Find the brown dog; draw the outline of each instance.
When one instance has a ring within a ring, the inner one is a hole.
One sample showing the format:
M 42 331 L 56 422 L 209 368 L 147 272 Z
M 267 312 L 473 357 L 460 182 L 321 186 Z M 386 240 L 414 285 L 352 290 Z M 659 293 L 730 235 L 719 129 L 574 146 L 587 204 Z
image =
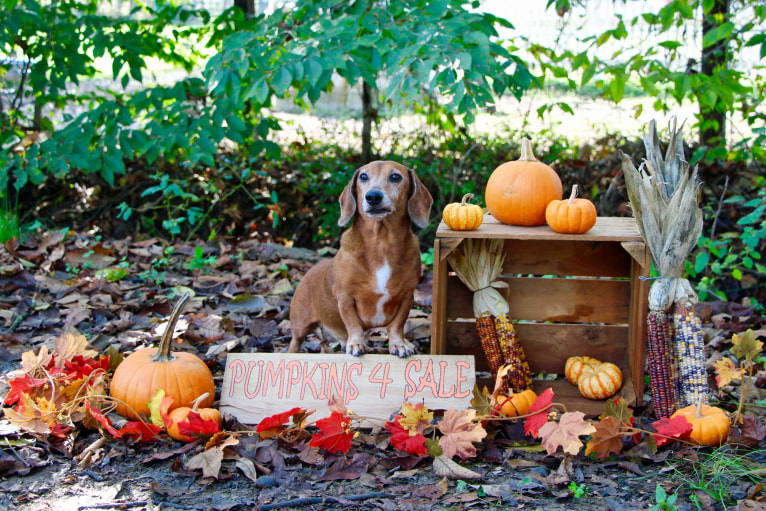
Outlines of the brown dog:
M 343 226 L 353 219 L 352 226 L 343 233 L 338 253 L 331 259 L 323 260 L 310 269 L 295 290 L 290 309 L 292 337 L 288 352 L 297 352 L 305 336 L 321 325 L 345 345 L 346 353 L 356 356 L 363 354 L 366 347 L 365 330 L 377 327 L 388 327 L 389 353 L 405 358 L 414 353 L 414 346 L 404 338 L 404 328 L 413 300 L 413 294 L 422 274 L 418 239 L 411 230 L 411 223 L 423 229 L 427 224 L 433 199 L 422 183 L 409 168 L 392 161 L 375 161 L 358 169 L 340 196 L 341 215 L 338 224 Z

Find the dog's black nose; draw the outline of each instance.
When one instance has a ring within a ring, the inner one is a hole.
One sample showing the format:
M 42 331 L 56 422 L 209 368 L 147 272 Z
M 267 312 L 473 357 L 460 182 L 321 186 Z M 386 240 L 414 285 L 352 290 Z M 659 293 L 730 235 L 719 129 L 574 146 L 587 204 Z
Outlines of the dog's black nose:
M 383 199 L 383 193 L 380 191 L 370 191 L 366 193 L 365 198 L 366 202 L 372 206 L 375 206 L 381 203 Z

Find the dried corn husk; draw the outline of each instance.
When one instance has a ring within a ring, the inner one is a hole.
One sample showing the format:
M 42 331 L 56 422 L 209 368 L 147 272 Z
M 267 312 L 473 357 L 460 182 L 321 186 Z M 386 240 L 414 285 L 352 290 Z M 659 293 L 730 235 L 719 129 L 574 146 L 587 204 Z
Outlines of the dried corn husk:
M 704 358 L 692 357 L 687 347 L 692 316 L 686 314 L 687 308 L 697 301 L 697 296 L 688 280 L 681 277 L 685 262 L 701 235 L 703 222 L 702 212 L 698 205 L 699 183 L 696 167 L 692 169 L 685 160 L 683 150 L 682 127 L 676 130 L 676 120 L 674 116 L 669 124 L 670 142 L 663 158 L 654 120 L 650 122 L 648 133 L 643 137 L 647 156 L 637 170 L 627 155 L 622 154 L 622 164 L 628 195 L 642 236 L 649 248 L 654 265 L 660 277 L 652 283 L 649 294 L 649 372 L 656 413 L 659 417 L 668 416 L 687 396 L 707 396 Z M 676 321 L 684 324 L 670 324 L 667 312 L 674 303 L 684 304 L 683 314 L 676 314 Z M 695 375 L 693 388 L 684 385 L 683 378 Z M 675 337 L 675 341 L 668 345 L 671 337 Z
M 504 245 L 503 240 L 493 239 L 465 239 L 448 257 L 448 261 L 459 278 L 470 290 L 474 292 L 473 303 L 474 317 L 478 318 L 487 312 L 495 317 L 509 314 L 509 305 L 497 289 L 502 288 L 507 288 L 507 283 L 497 280 L 502 271 L 505 254 L 503 249 Z
M 697 177 L 697 167 L 691 168 L 684 159 L 681 127 L 677 131 L 675 116 L 669 126 L 671 138 L 664 159 L 661 150 L 655 122 L 650 121 L 648 134 L 643 137 L 647 156 L 637 170 L 628 156 L 622 154 L 622 166 L 629 198 L 641 233 L 649 248 L 655 267 L 661 278 L 654 281 L 650 289 L 649 306 L 652 310 L 667 311 L 674 302 L 687 300 L 696 304 L 697 297 L 690 283 L 681 277 L 686 259 L 695 246 L 701 234 L 703 222 L 702 212 L 698 205 L 698 195 L 700 183 Z

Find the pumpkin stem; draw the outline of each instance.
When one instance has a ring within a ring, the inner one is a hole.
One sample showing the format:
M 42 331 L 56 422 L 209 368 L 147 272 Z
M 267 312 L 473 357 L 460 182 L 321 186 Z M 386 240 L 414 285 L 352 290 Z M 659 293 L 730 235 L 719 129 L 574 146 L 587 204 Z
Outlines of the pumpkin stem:
M 187 292 L 179 298 L 171 312 L 164 332 L 161 339 L 158 351 L 152 359 L 156 362 L 168 362 L 174 360 L 175 358 L 170 351 L 174 329 L 177 322 L 183 309 L 192 296 Z
M 209 394 L 210 393 L 206 392 L 199 396 L 193 401 L 191 410 L 195 412 L 197 412 L 199 404 L 206 398 L 207 398 Z
M 521 155 L 518 161 L 538 161 L 533 153 L 532 146 L 530 139 L 525 137 L 521 142 Z
M 695 418 L 704 418 L 703 412 L 702 411 L 703 402 L 703 398 L 704 397 L 700 396 L 697 406 L 695 414 Z
M 467 193 L 462 197 L 461 204 L 463 206 L 467 204 L 469 203 L 467 201 L 474 198 L 474 194 L 470 193 Z
M 574 184 L 572 188 L 571 194 L 568 200 L 568 204 L 572 205 L 573 200 L 577 197 L 578 189 L 578 185 Z

